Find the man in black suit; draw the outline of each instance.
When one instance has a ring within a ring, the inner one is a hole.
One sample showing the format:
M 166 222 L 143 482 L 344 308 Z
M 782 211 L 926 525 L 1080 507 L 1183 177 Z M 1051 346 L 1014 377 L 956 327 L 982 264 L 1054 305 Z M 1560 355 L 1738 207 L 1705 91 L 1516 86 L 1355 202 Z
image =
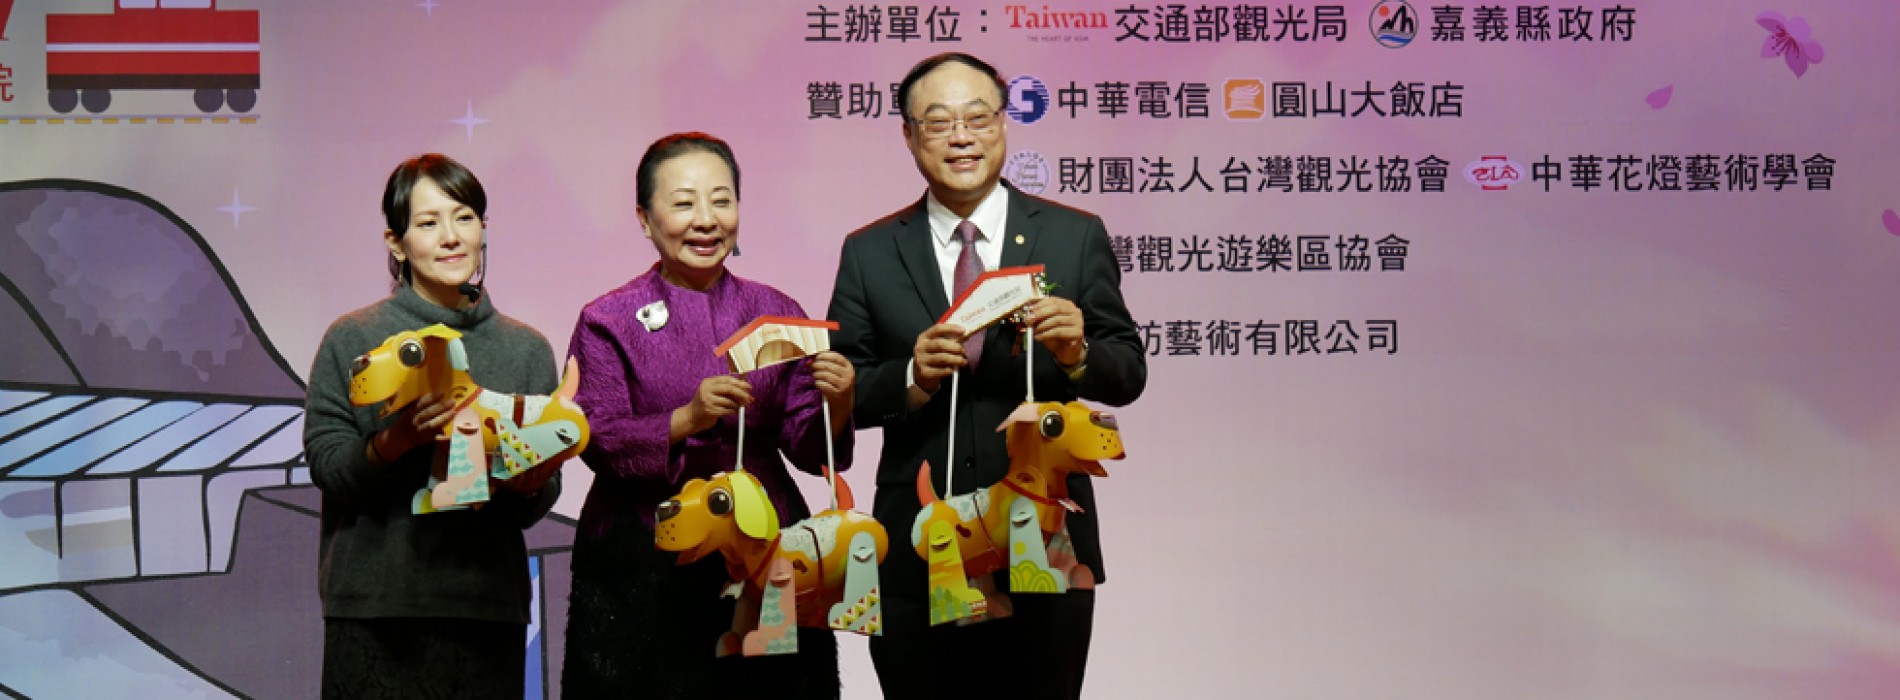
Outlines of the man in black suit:
M 858 369 L 857 426 L 884 428 L 873 515 L 892 533 L 892 548 L 881 570 L 885 620 L 883 636 L 871 640 L 872 655 L 886 698 L 967 697 L 972 691 L 1030 698 L 1079 697 L 1095 606 L 1093 591 L 1014 595 L 1015 616 L 966 626 L 929 624 L 925 565 L 910 545 L 911 524 L 920 508 L 915 483 L 921 462 L 930 461 L 934 485 L 944 485 L 948 440 L 956 439 L 953 493 L 966 493 L 1001 480 L 1010 462 L 998 425 L 1026 397 L 1024 360 L 1016 334 L 999 325 L 962 343 L 963 328 L 935 322 L 947 311 L 956 279 L 982 269 L 1041 264 L 1055 291 L 1029 306 L 1037 400 L 1067 401 L 1079 398 L 1121 407 L 1138 398 L 1146 383 L 1146 365 L 1140 337 L 1119 290 L 1120 272 L 1100 217 L 1024 194 L 1000 179 L 1006 153 L 1005 86 L 996 69 L 971 55 L 951 53 L 922 60 L 901 82 L 896 97 L 904 112 L 903 136 L 929 189 L 923 198 L 854 233 L 845 242 L 828 317 L 841 325 L 834 344 Z M 1085 510 L 1066 519 L 1080 561 L 1105 582 L 1095 501 L 1089 479 L 1078 475 L 1069 479 L 1070 497 Z M 954 409 L 947 383 L 962 373 Z M 949 435 L 949 411 L 957 410 L 956 436 Z

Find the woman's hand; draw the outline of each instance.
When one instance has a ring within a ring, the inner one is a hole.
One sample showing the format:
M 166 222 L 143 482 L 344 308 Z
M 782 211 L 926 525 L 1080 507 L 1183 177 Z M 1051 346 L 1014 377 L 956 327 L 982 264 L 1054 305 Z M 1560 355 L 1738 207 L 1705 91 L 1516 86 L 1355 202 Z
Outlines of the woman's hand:
M 814 356 L 810 362 L 816 385 L 830 409 L 833 433 L 839 431 L 855 407 L 855 367 L 840 354 L 834 351 L 825 351 Z
M 751 385 L 742 378 L 734 375 L 718 375 L 702 380 L 692 400 L 674 412 L 674 440 L 712 428 L 721 418 L 736 414 L 739 408 L 752 403 Z
M 378 464 L 387 465 L 400 460 L 402 456 L 415 449 L 444 439 L 443 428 L 453 417 L 457 403 L 448 396 L 430 393 L 421 397 L 399 414 L 392 424 L 372 435 L 368 443 L 371 460 Z
M 559 473 L 565 461 L 555 463 L 538 465 L 527 471 L 508 479 L 498 480 L 494 482 L 524 497 L 531 498 L 537 495 L 551 478 Z

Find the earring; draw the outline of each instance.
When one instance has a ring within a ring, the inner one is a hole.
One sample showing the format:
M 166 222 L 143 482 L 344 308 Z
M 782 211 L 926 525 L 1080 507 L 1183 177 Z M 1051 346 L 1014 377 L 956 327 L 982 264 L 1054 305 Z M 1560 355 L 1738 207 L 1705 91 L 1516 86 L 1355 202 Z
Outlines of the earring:
M 406 256 L 399 254 L 394 256 L 398 263 L 406 263 Z

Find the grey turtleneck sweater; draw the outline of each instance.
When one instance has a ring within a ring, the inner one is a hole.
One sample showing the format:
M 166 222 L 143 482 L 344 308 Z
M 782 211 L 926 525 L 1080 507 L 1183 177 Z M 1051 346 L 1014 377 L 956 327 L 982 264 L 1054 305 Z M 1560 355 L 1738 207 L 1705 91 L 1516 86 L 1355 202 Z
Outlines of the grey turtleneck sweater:
M 488 294 L 468 310 L 447 309 L 423 299 L 405 284 L 385 300 L 344 315 L 328 327 L 309 374 L 304 443 L 313 481 L 322 492 L 319 587 L 326 618 L 449 617 L 524 624 L 530 621 L 531 595 L 523 530 L 545 516 L 559 495 L 559 477 L 551 478 L 537 496 L 525 498 L 505 488 L 495 489 L 491 502 L 477 510 L 411 515 L 411 497 L 424 485 L 432 458 L 431 447 L 419 448 L 403 455 L 384 455 L 394 463 L 378 467 L 364 457 L 367 438 L 396 419 L 377 419 L 380 406 L 354 407 L 347 400 L 352 360 L 396 333 L 442 323 L 462 333 L 473 380 L 486 389 L 510 393 L 547 394 L 559 385 L 549 341 L 531 327 L 496 312 Z

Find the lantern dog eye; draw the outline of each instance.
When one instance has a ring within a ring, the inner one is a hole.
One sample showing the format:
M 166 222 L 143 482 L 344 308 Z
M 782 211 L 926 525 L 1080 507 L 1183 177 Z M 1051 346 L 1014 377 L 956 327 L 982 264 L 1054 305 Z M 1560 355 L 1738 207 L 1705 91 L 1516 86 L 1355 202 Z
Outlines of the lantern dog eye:
M 714 516 L 724 516 L 730 514 L 733 509 L 733 502 L 731 494 L 723 489 L 716 489 L 707 496 L 708 509 Z
M 403 341 L 398 351 L 398 360 L 405 366 L 414 368 L 422 365 L 424 360 L 424 353 L 421 343 L 412 339 Z
M 1040 418 L 1039 431 L 1042 437 L 1052 439 L 1061 435 L 1064 431 L 1064 419 L 1058 411 L 1048 411 Z

